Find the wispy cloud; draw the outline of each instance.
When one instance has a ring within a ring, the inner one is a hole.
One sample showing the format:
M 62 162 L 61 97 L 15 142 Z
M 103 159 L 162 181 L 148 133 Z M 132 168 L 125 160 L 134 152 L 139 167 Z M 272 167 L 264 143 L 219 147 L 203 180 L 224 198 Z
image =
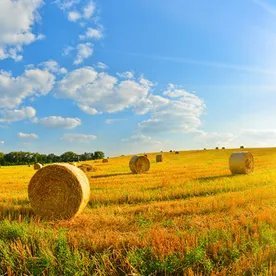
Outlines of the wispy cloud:
M 60 139 L 67 142 L 76 143 L 74 142 L 82 143 L 94 141 L 97 137 L 95 135 L 87 134 L 71 133 L 66 133 L 68 134 L 64 134 L 64 136 Z
M 267 12 L 271 14 L 276 16 L 276 7 L 265 1 L 261 0 L 252 0 L 255 4 L 259 6 Z
M 105 122 L 106 124 L 110 125 L 118 123 L 125 121 L 127 120 L 125 119 L 121 119 L 117 118 L 119 119 L 113 118 L 115 119 L 106 119 Z
M 267 75 L 276 75 L 276 71 L 269 70 L 264 68 L 256 67 L 258 66 L 247 65 L 233 64 L 214 61 L 198 60 L 191 59 L 189 58 L 177 57 L 165 56 L 151 55 L 147 55 L 139 53 L 127 53 L 127 55 L 139 57 L 149 59 L 167 62 L 173 63 L 184 64 L 188 64 L 207 67 L 211 67 L 221 69 L 231 70 L 245 72 L 249 73 L 253 73 Z

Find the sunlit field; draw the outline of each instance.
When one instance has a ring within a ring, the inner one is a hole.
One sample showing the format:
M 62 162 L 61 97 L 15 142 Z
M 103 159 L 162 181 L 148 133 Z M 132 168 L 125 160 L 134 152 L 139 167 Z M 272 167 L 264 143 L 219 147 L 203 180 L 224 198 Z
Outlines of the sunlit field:
M 178 154 L 173 153 L 163 153 L 165 160 L 161 163 L 155 163 L 155 154 L 147 154 L 152 164 L 149 173 L 138 175 L 131 174 L 128 165 L 130 156 L 110 158 L 108 164 L 100 161 L 87 162 L 93 165 L 96 171 L 87 173 L 91 186 L 91 199 L 84 212 L 71 221 L 50 222 L 39 219 L 33 213 L 28 200 L 27 191 L 28 182 L 35 172 L 32 167 L 25 166 L 9 167 L 1 167 L 0 192 L 0 213 L 1 217 L 0 228 L 0 274 L 67 275 L 184 275 L 276 275 L 276 149 L 250 149 L 255 159 L 255 170 L 254 174 L 232 176 L 229 171 L 228 160 L 232 150 L 182 151 Z

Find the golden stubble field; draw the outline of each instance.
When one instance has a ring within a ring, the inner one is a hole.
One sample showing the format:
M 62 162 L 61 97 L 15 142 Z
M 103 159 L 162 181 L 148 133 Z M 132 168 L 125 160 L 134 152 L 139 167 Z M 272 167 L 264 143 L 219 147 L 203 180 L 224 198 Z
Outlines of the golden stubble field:
M 28 183 L 35 171 L 27 166 L 7 167 L 0 168 L 1 175 L 0 184 L 0 274 L 13 275 L 19 274 L 50 275 L 189 275 L 276 275 L 276 149 L 246 149 L 253 153 L 255 160 L 255 170 L 254 174 L 231 176 L 228 166 L 228 159 L 233 150 L 181 151 L 179 155 L 172 153 L 163 153 L 165 162 L 155 163 L 155 154 L 148 154 L 151 164 L 151 169 L 147 174 L 135 175 L 130 173 L 128 165 L 130 156 L 110 158 L 108 163 L 102 163 L 101 160 L 89 162 L 97 171 L 87 173 L 91 186 L 91 199 L 84 212 L 71 221 L 54 222 L 41 220 L 34 215 L 30 207 L 27 194 Z

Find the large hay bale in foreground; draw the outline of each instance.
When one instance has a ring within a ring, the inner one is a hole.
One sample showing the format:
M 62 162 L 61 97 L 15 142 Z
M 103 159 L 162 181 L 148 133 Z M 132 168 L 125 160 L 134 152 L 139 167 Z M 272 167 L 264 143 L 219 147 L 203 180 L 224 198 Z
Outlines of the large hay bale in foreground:
M 77 167 L 82 170 L 84 172 L 89 172 L 93 171 L 93 167 L 89 164 L 82 164 L 79 166 Z
M 248 174 L 253 172 L 254 170 L 254 160 L 253 155 L 249 152 L 234 152 L 236 153 L 232 153 L 229 159 L 229 167 L 232 174 Z
M 102 163 L 108 163 L 109 162 L 107 158 L 106 158 L 102 160 Z
M 131 171 L 136 174 L 144 173 L 148 171 L 149 171 L 150 167 L 150 162 L 148 158 L 144 156 L 133 156 L 129 162 L 129 166 Z
M 34 170 L 38 170 L 42 168 L 44 166 L 40 163 L 35 163 L 33 167 L 34 167 Z
M 81 170 L 74 166 L 67 164 L 56 164 L 49 165 L 37 171 L 30 181 L 28 188 L 28 193 L 30 202 L 33 209 L 36 214 L 44 218 L 51 219 L 68 219 L 72 218 L 78 214 L 84 209 L 88 202 L 90 197 L 90 187 L 89 182 L 85 174 Z
M 160 155 L 156 155 L 156 162 L 163 162 L 163 156 L 161 153 Z

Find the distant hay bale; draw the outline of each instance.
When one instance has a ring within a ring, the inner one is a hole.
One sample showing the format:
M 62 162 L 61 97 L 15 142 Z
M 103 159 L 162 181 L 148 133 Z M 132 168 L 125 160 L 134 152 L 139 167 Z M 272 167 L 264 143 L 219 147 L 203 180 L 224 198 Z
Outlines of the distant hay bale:
M 179 154 L 179 151 L 175 151 L 175 154 Z
M 244 149 L 244 146 L 240 146 L 240 149 Z
M 79 166 L 77 167 L 82 170 L 84 172 L 89 172 L 93 171 L 93 167 L 89 164 L 82 164 Z
M 159 162 L 163 162 L 163 155 L 161 154 L 157 155 L 156 156 L 156 162 L 158 163 Z
M 34 170 L 38 170 L 42 168 L 44 166 L 40 163 L 35 163 L 33 167 L 34 167 Z
M 146 154 L 143 155 L 146 157 L 148 157 L 148 155 Z
M 174 151 L 170 150 L 170 154 L 171 153 Z
M 208 149 L 204 148 L 204 152 L 205 151 Z
M 102 163 L 108 163 L 110 161 L 106 158 L 102 160 Z
M 68 164 L 75 166 L 77 166 L 77 163 L 75 162 L 69 162 Z
M 226 147 L 222 147 L 223 151 L 225 148 Z
M 56 163 L 56 164 L 49 165 L 37 171 L 30 181 L 28 188 L 28 194 L 31 205 L 35 213 L 40 216 L 47 219 L 68 219 L 72 218 L 78 214 L 84 209 L 88 202 L 90 197 L 90 187 L 89 182 L 85 174 L 78 168 L 69 164 Z
M 219 147 L 214 148 L 217 150 L 219 150 Z
M 254 170 L 254 160 L 253 155 L 249 152 L 234 152 L 236 153 L 232 153 L 229 159 L 229 167 L 232 174 L 248 174 L 253 172 Z
M 137 174 L 144 173 L 148 171 L 149 171 L 150 167 L 150 162 L 148 158 L 144 156 L 133 156 L 130 161 L 129 164 L 130 169 L 132 172 L 133 173 Z

